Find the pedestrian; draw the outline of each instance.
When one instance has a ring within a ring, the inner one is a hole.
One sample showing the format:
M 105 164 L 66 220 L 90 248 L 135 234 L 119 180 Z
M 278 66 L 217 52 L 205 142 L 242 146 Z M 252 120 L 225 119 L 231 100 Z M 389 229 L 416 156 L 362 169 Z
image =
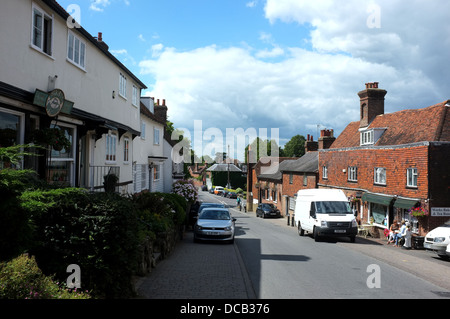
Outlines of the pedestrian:
M 241 201 L 240 196 L 237 196 L 237 207 L 238 205 L 240 212 L 241 210 Z

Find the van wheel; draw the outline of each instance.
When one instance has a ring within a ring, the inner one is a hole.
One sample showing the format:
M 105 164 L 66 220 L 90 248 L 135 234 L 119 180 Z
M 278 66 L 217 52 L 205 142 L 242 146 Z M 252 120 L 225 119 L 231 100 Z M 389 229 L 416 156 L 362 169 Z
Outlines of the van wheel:
M 302 229 L 301 224 L 302 223 L 298 222 L 298 232 L 299 236 L 304 236 L 304 230 Z
M 356 236 L 351 236 L 350 238 L 350 242 L 353 243 L 355 243 L 355 240 Z
M 319 236 L 318 231 L 316 227 L 314 227 L 313 233 L 313 237 L 316 242 L 320 241 L 319 240 Z

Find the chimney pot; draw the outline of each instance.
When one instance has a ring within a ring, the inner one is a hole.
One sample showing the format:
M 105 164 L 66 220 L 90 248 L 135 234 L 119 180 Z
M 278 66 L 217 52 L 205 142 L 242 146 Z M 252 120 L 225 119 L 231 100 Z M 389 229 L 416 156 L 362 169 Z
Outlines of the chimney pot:
M 102 32 L 98 32 L 98 41 L 101 42 L 102 42 Z
M 166 101 L 164 98 L 162 101 L 162 106 L 165 106 L 166 105 Z

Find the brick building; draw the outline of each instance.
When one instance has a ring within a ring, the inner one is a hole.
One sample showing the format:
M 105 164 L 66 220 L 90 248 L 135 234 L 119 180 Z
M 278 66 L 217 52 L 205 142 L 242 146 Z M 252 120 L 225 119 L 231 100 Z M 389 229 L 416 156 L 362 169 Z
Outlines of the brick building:
M 344 190 L 358 214 L 358 222 L 363 223 L 372 223 L 382 230 L 392 224 L 393 220 L 406 220 L 411 222 L 413 233 L 422 235 L 448 220 L 450 216 L 450 167 L 449 163 L 450 153 L 450 100 L 426 108 L 406 110 L 384 115 L 384 99 L 387 91 L 378 88 L 378 83 L 366 83 L 366 89 L 358 93 L 360 100 L 360 120 L 349 124 L 329 149 L 319 150 L 319 188 L 338 188 Z M 430 214 L 425 217 L 415 217 L 410 214 L 410 209 L 420 207 L 424 209 Z

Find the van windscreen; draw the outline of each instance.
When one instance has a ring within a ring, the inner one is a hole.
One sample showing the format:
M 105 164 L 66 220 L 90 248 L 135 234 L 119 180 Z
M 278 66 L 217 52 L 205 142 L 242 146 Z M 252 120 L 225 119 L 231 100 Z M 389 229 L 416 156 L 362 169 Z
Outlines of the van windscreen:
M 322 201 L 318 202 L 315 202 L 315 213 L 320 214 L 350 214 L 352 213 L 348 202 L 326 201 Z

